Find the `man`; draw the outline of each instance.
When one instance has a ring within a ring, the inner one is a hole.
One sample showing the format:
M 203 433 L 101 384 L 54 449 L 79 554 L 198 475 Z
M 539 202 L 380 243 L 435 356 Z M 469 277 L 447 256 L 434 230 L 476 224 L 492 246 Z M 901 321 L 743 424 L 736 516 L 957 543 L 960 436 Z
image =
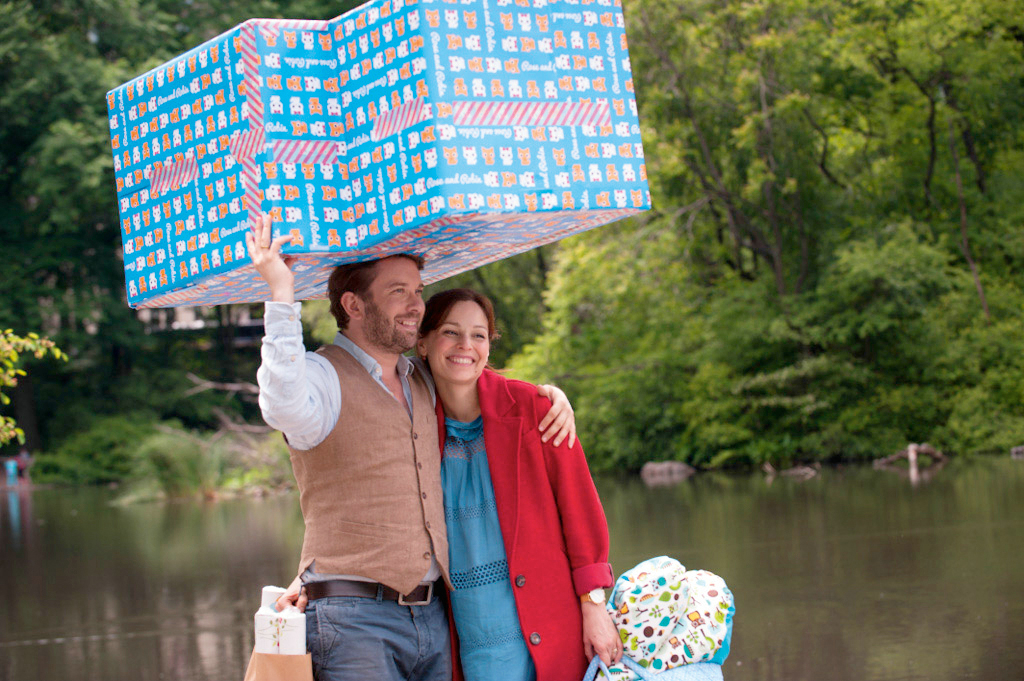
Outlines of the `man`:
M 258 372 L 261 410 L 267 423 L 283 432 L 288 443 L 306 525 L 299 574 L 277 606 L 293 603 L 307 612 L 307 644 L 318 681 L 381 680 L 450 680 L 451 670 L 448 625 L 440 595 L 448 585 L 448 554 L 440 480 L 440 460 L 432 381 L 401 354 L 414 346 L 424 309 L 419 257 L 402 255 L 337 268 L 329 279 L 328 294 L 340 330 L 334 343 L 314 353 L 305 353 L 290 264 L 279 252 L 290 236 L 271 239 L 271 223 L 267 216 L 246 238 L 251 259 L 272 292 L 267 304 L 261 366 Z M 575 434 L 570 410 L 562 392 L 555 389 L 556 406 L 542 425 L 545 440 L 557 431 L 556 443 Z

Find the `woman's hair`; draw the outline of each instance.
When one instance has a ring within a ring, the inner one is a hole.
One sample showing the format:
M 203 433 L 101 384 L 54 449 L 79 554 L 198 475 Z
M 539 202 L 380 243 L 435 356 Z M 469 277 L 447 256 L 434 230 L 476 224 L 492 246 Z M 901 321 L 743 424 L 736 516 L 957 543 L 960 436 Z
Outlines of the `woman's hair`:
M 419 330 L 419 334 L 421 338 L 438 328 L 443 323 L 452 307 L 459 302 L 473 302 L 479 305 L 483 311 L 487 320 L 488 332 L 489 339 L 493 344 L 500 336 L 496 329 L 494 312 L 492 302 L 484 295 L 469 288 L 457 288 L 436 293 L 427 301 L 424 316 Z

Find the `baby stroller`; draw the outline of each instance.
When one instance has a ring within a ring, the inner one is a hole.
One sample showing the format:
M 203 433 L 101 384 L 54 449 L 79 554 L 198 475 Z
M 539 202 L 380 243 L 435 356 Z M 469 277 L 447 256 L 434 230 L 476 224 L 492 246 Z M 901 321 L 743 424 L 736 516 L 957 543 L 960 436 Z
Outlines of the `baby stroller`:
M 672 558 L 662 556 L 644 561 L 622 575 L 615 583 L 608 605 L 623 643 L 624 652 L 621 662 L 609 668 L 595 655 L 583 681 L 637 681 L 722 681 L 722 665 L 729 653 L 735 609 L 733 595 L 721 577 L 703 570 L 689 570 Z

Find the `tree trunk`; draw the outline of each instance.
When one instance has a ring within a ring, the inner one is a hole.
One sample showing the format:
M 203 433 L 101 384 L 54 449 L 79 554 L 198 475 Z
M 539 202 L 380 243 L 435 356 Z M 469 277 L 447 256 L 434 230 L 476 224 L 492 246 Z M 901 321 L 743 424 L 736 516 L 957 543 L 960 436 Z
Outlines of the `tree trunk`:
M 949 144 L 953 162 L 959 209 L 961 239 L 959 244 L 961 251 L 969 265 L 979 297 L 986 321 L 990 322 L 991 318 L 984 290 L 977 266 L 972 256 L 968 239 L 967 224 L 967 212 L 962 179 L 959 164 L 959 156 L 956 146 L 956 140 L 953 121 L 949 120 Z
M 37 412 L 31 375 L 18 377 L 18 384 L 11 390 L 11 396 L 15 411 L 16 426 L 23 430 L 25 437 L 25 447 L 31 452 L 39 451 L 42 445 L 39 432 Z
M 771 257 L 777 293 L 781 301 L 786 295 L 786 287 L 783 261 L 781 220 L 778 211 L 780 201 L 775 179 L 778 173 L 778 167 L 774 153 L 773 110 L 768 100 L 768 89 L 763 71 L 770 69 L 771 65 L 759 60 L 759 66 L 762 72 L 759 78 L 759 99 L 764 122 L 761 149 L 761 153 L 772 177 L 764 183 L 762 190 L 766 206 L 766 210 L 773 241 L 771 245 Z
M 226 305 L 217 306 L 218 326 L 216 331 L 217 343 L 220 355 L 219 359 L 220 375 L 222 379 L 227 380 L 236 375 L 235 364 L 235 349 L 234 345 L 235 331 L 235 326 L 233 314 L 234 306 Z
M 546 289 L 547 279 L 549 268 L 543 252 L 543 248 L 538 248 L 534 250 L 540 277 L 541 289 L 542 291 Z
M 924 191 L 926 204 L 934 206 L 935 202 L 931 189 L 931 185 L 937 156 L 935 123 L 936 119 L 936 107 L 934 99 L 922 89 L 928 99 L 929 111 L 927 124 L 929 143 L 929 156 L 926 174 L 924 181 Z

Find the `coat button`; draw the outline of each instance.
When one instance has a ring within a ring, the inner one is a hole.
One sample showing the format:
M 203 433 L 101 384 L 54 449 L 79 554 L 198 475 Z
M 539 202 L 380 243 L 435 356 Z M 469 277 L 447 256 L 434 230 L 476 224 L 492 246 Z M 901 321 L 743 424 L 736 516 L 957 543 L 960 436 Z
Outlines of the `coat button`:
M 427 494 L 424 492 L 422 493 L 421 494 L 422 498 L 425 499 L 427 498 Z
M 424 559 L 429 560 L 431 556 L 430 552 L 428 551 L 423 554 Z
M 526 582 L 525 576 L 521 574 L 515 577 L 515 585 L 518 587 L 523 587 Z
M 541 641 L 541 636 L 535 632 L 531 634 L 529 639 L 531 644 L 535 645 L 539 645 Z
M 413 438 L 414 440 L 418 439 L 418 435 L 417 433 L 413 433 Z

